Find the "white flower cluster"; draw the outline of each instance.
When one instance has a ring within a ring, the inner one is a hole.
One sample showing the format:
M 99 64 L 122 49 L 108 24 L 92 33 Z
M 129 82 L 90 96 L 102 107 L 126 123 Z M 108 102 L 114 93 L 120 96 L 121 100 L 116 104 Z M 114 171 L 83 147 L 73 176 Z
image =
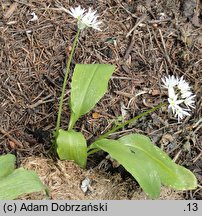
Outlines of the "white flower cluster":
M 100 30 L 99 25 L 102 23 L 98 21 L 97 20 L 98 16 L 96 14 L 97 11 L 92 11 L 90 7 L 86 13 L 86 9 L 83 9 L 79 6 L 75 8 L 69 8 L 71 9 L 67 11 L 68 13 L 78 20 L 77 24 L 79 29 L 83 30 L 83 29 L 87 27 L 91 27 L 97 30 Z
M 194 95 L 191 91 L 191 89 L 188 83 L 184 80 L 183 76 L 180 78 L 173 76 L 169 76 L 162 79 L 162 80 L 164 84 L 164 87 L 168 89 L 168 99 L 169 105 L 168 107 L 170 110 L 171 108 L 173 113 L 178 119 L 179 122 L 184 116 L 190 116 L 189 110 L 190 112 L 191 110 L 191 108 L 195 108 L 194 103 L 195 103 L 194 98 L 197 95 Z

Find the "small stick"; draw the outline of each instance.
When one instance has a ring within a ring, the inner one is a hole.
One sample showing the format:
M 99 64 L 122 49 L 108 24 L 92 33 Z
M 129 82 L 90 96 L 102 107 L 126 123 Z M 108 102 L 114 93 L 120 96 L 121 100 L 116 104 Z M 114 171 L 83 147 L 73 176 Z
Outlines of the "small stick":
M 201 151 L 198 156 L 197 156 L 193 159 L 193 163 L 196 163 L 202 156 L 202 151 Z
M 131 41 L 127 50 L 124 57 L 125 61 L 127 59 L 136 41 L 134 40 L 136 32 L 135 30 L 139 25 L 141 23 L 145 20 L 147 16 L 145 15 L 143 15 L 136 23 L 132 29 L 130 30 L 126 36 L 126 38 L 129 37 L 132 32 L 133 32 L 133 34 L 131 38 Z
M 131 41 L 124 56 L 124 59 L 127 60 L 131 51 L 132 50 L 134 45 L 136 41 L 134 39 L 136 33 L 134 30 L 132 37 L 131 36 Z
M 139 25 L 141 23 L 147 18 L 147 15 L 145 14 L 141 16 L 139 20 L 138 20 L 134 26 L 128 33 L 126 36 L 126 38 L 130 36 L 131 34 Z
M 166 59 L 169 64 L 170 68 L 172 68 L 172 66 L 170 58 L 168 54 L 164 40 L 162 34 L 161 30 L 159 28 L 159 31 L 162 43 L 163 46 Z
M 130 15 L 134 18 L 138 18 L 138 16 L 136 16 L 136 15 L 132 13 L 123 6 L 119 0 L 118 2 L 120 5 L 122 9 L 123 9 Z
M 119 95 L 130 98 L 133 98 L 135 96 L 132 94 L 120 91 L 115 91 L 116 94 Z
M 42 99 L 33 104 L 27 106 L 27 108 L 33 109 L 34 108 L 35 108 L 40 105 L 50 102 L 54 101 L 56 99 L 52 98 L 54 99 L 44 100 Z
M 33 4 L 29 4 L 22 1 L 14 0 L 15 2 L 25 5 L 29 7 L 33 7 Z
M 173 159 L 173 162 L 176 162 L 182 152 L 182 150 L 180 149 Z
M 23 148 L 23 147 L 22 143 L 17 140 L 14 138 L 8 133 L 0 126 L 0 133 L 1 133 L 5 136 L 12 141 L 18 146 L 22 148 Z
M 56 98 L 48 99 L 51 95 L 49 95 L 44 98 L 39 100 L 35 103 L 30 105 L 27 105 L 27 108 L 31 109 L 35 108 L 40 105 L 48 103 L 54 101 L 55 99 Z M 68 99 L 69 98 L 65 98 L 64 101 L 67 101 Z M 58 100 L 61 98 L 59 97 L 57 98 L 56 99 Z M 69 93 L 69 92 L 70 91 L 66 92 Z M 49 100 L 46 100 L 47 99 Z
M 149 24 L 156 24 L 164 22 L 167 22 L 173 19 L 169 18 L 166 18 L 168 19 L 156 20 L 151 20 L 146 22 Z

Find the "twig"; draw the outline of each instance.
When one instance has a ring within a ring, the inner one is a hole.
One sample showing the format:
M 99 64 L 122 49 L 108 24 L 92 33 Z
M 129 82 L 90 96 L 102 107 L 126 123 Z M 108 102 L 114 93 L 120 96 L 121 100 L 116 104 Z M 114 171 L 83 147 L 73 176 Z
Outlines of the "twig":
M 128 57 L 131 51 L 132 50 L 135 43 L 135 37 L 136 33 L 135 29 L 139 26 L 139 24 L 145 20 L 147 16 L 145 15 L 143 15 L 136 23 L 132 29 L 130 30 L 126 36 L 126 38 L 129 37 L 132 32 L 133 32 L 133 34 L 131 38 L 131 41 L 125 54 L 124 58 L 125 60 L 129 58 Z
M 12 141 L 18 146 L 22 148 L 23 148 L 23 147 L 22 143 L 18 141 L 14 138 L 8 133 L 0 126 L 0 133 L 1 133 L 5 136 Z
M 120 4 L 120 5 L 122 9 L 123 9 L 130 15 L 134 18 L 138 18 L 138 16 L 136 16 L 136 15 L 132 13 L 124 7 L 120 1 L 117 2 Z
M 135 43 L 135 36 L 136 32 L 134 30 L 132 37 L 131 36 L 131 41 L 127 49 L 125 54 L 124 59 L 127 60 L 132 49 Z
M 129 77 L 123 77 L 115 76 L 111 76 L 111 79 L 115 79 L 124 80 L 137 80 L 137 79 Z
M 40 105 L 50 102 L 54 101 L 56 99 L 52 98 L 54 99 L 45 100 L 41 99 L 35 103 L 27 106 L 27 108 L 33 109 L 34 108 L 35 108 Z
M 147 18 L 147 15 L 145 14 L 141 16 L 139 20 L 138 20 L 134 26 L 128 33 L 126 36 L 126 38 L 130 36 L 131 34 L 139 25 L 141 23 Z
M 172 66 L 171 61 L 166 48 L 164 40 L 162 34 L 161 30 L 159 28 L 159 32 L 163 46 L 166 59 L 169 64 L 170 68 L 171 70 L 172 68 Z
M 201 159 L 202 155 L 202 151 L 201 151 L 198 156 L 197 156 L 193 159 L 193 163 L 196 163 L 197 161 L 197 160 Z
M 176 162 L 182 152 L 182 150 L 180 149 L 173 159 L 173 162 Z
M 42 104 L 47 103 L 55 100 L 54 99 L 54 98 L 47 100 L 45 100 L 49 98 L 53 95 L 49 94 L 48 96 L 44 97 L 44 98 L 39 100 L 35 103 L 27 106 L 27 108 L 33 109 L 34 108 Z M 33 100 L 35 100 L 39 97 L 37 96 L 38 97 Z
M 35 103 L 30 105 L 26 105 L 28 106 L 26 107 L 31 109 L 35 108 L 40 105 L 54 101 L 56 100 L 54 99 L 56 98 L 54 98 L 47 100 L 45 100 L 51 96 L 52 95 L 49 95 L 44 98 L 39 100 Z M 65 97 L 64 102 L 68 100 L 70 98 L 66 98 Z M 61 98 L 59 97 L 57 98 L 56 99 L 58 100 Z M 69 94 L 69 91 L 68 92 Z M 66 94 L 65 95 L 66 97 Z
M 21 4 L 25 5 L 29 7 L 33 7 L 33 4 L 31 4 L 21 1 L 17 0 L 13 0 L 16 2 L 20 4 Z
M 200 118 L 193 126 L 193 128 L 197 128 L 200 124 L 201 122 L 202 124 L 202 118 Z
M 68 14 L 69 14 L 68 10 L 58 1 L 56 1 L 56 7 L 58 7 L 58 10 L 63 11 Z M 55 10 L 57 10 L 56 8 Z
M 167 22 L 173 19 L 169 18 L 168 18 L 166 19 L 152 20 L 147 21 L 148 24 L 155 24 L 163 22 Z
M 116 94 L 119 95 L 130 98 L 133 98 L 135 96 L 132 94 L 120 91 L 115 91 Z

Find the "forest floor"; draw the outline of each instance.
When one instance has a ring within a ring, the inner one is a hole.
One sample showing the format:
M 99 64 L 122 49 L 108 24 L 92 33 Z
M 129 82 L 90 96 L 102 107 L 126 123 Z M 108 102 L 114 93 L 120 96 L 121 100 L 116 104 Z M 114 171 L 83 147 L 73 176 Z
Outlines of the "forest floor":
M 180 122 L 164 109 L 155 112 L 122 129 L 112 136 L 117 139 L 120 135 L 136 132 L 147 135 L 177 163 L 186 167 L 196 175 L 198 182 L 198 188 L 193 191 L 177 192 L 163 187 L 160 199 L 202 199 L 202 122 L 201 118 L 202 106 L 201 100 L 202 68 L 202 2 L 198 0 L 154 0 L 137 1 L 127 0 L 82 0 L 49 0 L 45 1 L 25 0 L 1 0 L 0 5 L 0 154 L 11 153 L 17 155 L 17 166 L 22 166 L 36 170 L 43 181 L 50 187 L 52 199 L 147 199 L 146 195 L 140 189 L 137 182 L 120 167 L 115 167 L 105 154 L 98 154 L 88 160 L 88 170 L 82 170 L 72 162 L 53 160 L 48 154 L 51 144 L 51 134 L 55 127 L 59 101 L 66 63 L 77 29 L 76 21 L 64 10 L 80 5 L 85 8 L 91 7 L 96 10 L 102 23 L 102 31 L 97 31 L 90 29 L 84 30 L 81 35 L 74 56 L 65 96 L 66 103 L 63 109 L 62 128 L 66 128 L 70 113 L 67 105 L 70 91 L 71 74 L 76 63 L 110 63 L 116 65 L 116 70 L 110 80 L 108 91 L 91 112 L 80 119 L 76 125 L 76 130 L 82 131 L 89 143 L 95 138 L 112 127 L 115 122 L 121 119 L 126 120 L 158 104 L 165 99 L 165 93 L 162 87 L 162 78 L 169 75 L 182 76 L 189 82 L 196 97 L 196 107 L 191 114 Z M 80 186 L 81 181 L 86 178 L 90 178 L 92 185 L 91 189 L 86 195 L 81 191 Z M 43 198 L 41 194 L 36 194 L 22 197 L 22 199 L 36 199 Z M 33 11 L 38 16 L 37 20 L 31 21 Z

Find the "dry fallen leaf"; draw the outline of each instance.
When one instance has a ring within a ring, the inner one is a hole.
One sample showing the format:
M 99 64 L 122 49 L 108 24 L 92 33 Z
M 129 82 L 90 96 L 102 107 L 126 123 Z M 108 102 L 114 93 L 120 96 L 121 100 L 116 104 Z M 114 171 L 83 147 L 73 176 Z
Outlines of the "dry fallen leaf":
M 153 97 L 154 96 L 160 95 L 160 90 L 158 89 L 153 89 L 151 93 Z
M 92 114 L 92 118 L 95 119 L 97 119 L 101 117 L 101 115 L 99 113 L 95 112 Z
M 9 140 L 8 142 L 10 147 L 12 148 L 10 149 L 16 149 L 16 145 L 13 141 Z
M 164 134 L 161 139 L 160 142 L 162 145 L 167 145 L 172 142 L 173 142 L 174 139 L 172 135 L 170 134 Z

